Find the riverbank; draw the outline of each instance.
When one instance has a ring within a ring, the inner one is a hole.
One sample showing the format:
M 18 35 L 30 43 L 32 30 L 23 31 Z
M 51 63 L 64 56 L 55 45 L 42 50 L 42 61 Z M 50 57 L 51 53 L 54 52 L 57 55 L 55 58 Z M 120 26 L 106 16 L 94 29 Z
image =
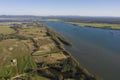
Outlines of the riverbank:
M 114 24 L 100 23 L 87 23 L 73 22 L 68 22 L 66 23 L 72 24 L 76 26 L 89 27 L 98 28 L 107 29 L 116 30 L 120 30 L 120 24 Z
M 1 57 L 0 58 L 2 62 L 1 64 L 0 71 L 1 74 L 0 79 L 7 79 L 11 78 L 15 80 L 19 79 L 18 78 L 22 79 L 26 79 L 29 78 L 33 80 L 39 80 L 37 79 L 48 80 L 52 80 L 54 79 L 59 80 L 63 80 L 63 79 L 67 80 L 69 79 L 76 80 L 80 79 L 81 80 L 98 80 L 94 75 L 87 71 L 87 69 L 86 69 L 80 65 L 78 61 L 67 51 L 65 50 L 64 45 L 72 46 L 72 43 L 63 36 L 59 34 L 54 30 L 42 24 L 38 23 L 23 23 L 19 24 L 14 24 L 10 27 L 8 28 L 13 29 L 14 33 L 10 32 L 12 33 L 7 34 L 1 33 L 0 38 L 0 44 L 3 46 L 0 46 Z M 12 66 L 11 64 L 11 60 L 17 61 L 15 62 L 17 63 L 12 63 Z M 10 73 L 8 74 L 3 74 L 7 72 L 6 71 L 7 69 Z M 4 69 L 4 70 L 1 69 L 5 68 Z M 24 75 L 24 76 L 22 75 L 23 73 Z

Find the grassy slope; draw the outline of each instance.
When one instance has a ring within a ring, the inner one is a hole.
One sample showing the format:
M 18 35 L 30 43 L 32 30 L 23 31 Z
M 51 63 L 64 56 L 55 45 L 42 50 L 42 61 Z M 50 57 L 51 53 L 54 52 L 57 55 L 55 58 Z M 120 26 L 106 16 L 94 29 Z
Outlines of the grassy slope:
M 120 24 L 113 24 L 101 23 L 85 23 L 73 22 L 67 22 L 74 25 L 83 26 L 92 27 L 101 28 L 114 29 L 120 29 Z
M 0 26 L 0 35 L 1 33 L 4 34 L 10 34 L 16 32 L 8 26 Z

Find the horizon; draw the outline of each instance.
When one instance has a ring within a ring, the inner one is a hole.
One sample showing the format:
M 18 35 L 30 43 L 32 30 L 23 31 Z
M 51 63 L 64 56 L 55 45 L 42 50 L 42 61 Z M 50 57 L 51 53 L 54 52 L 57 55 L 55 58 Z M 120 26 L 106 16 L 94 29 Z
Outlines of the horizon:
M 120 5 L 119 6 L 120 1 L 116 0 L 112 1 L 114 0 L 102 0 L 98 1 L 94 0 L 73 0 L 75 1 L 71 0 L 46 0 L 42 1 L 34 0 L 19 0 L 21 1 L 15 0 L 11 0 L 13 1 L 7 0 L 5 0 L 0 2 L 0 15 L 26 15 L 43 16 L 82 16 L 99 17 L 120 17 L 120 13 L 119 9 Z
M 39 17 L 91 17 L 96 18 L 94 17 L 99 18 L 120 18 L 120 16 L 87 16 L 75 15 L 29 15 L 25 14 L 25 15 L 24 14 L 20 15 L 12 14 L 14 15 L 10 14 L 4 14 L 6 15 L 2 14 L 2 15 L 0 13 L 0 16 L 30 16 Z

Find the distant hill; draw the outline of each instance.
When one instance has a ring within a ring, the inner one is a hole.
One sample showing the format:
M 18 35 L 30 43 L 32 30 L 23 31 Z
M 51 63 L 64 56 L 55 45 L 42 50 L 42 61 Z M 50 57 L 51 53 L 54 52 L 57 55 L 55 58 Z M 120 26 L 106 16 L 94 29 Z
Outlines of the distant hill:
M 43 19 L 59 19 L 63 21 L 70 22 L 77 22 L 92 23 L 109 23 L 116 24 L 120 24 L 120 17 L 96 17 L 82 16 L 41 16 L 27 15 L 0 15 L 0 22 L 20 22 L 24 21 L 22 22 L 29 21 L 39 21 Z
M 27 15 L 0 15 L 0 18 L 40 18 L 40 16 Z
M 41 20 L 41 17 L 40 16 L 36 16 L 26 15 L 0 15 L 0 22 L 31 22 Z

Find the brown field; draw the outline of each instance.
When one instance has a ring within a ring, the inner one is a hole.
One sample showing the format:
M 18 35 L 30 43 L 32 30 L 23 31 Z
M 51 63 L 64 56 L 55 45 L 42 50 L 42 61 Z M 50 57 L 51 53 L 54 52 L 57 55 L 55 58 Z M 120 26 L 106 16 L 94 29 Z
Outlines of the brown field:
M 9 65 L 11 59 L 13 59 L 17 57 L 19 57 L 26 54 L 29 54 L 29 52 L 27 48 L 24 44 L 24 43 L 15 39 L 7 39 L 9 40 L 4 40 L 0 42 L 0 61 L 1 61 L 0 65 L 5 65 L 5 64 Z

